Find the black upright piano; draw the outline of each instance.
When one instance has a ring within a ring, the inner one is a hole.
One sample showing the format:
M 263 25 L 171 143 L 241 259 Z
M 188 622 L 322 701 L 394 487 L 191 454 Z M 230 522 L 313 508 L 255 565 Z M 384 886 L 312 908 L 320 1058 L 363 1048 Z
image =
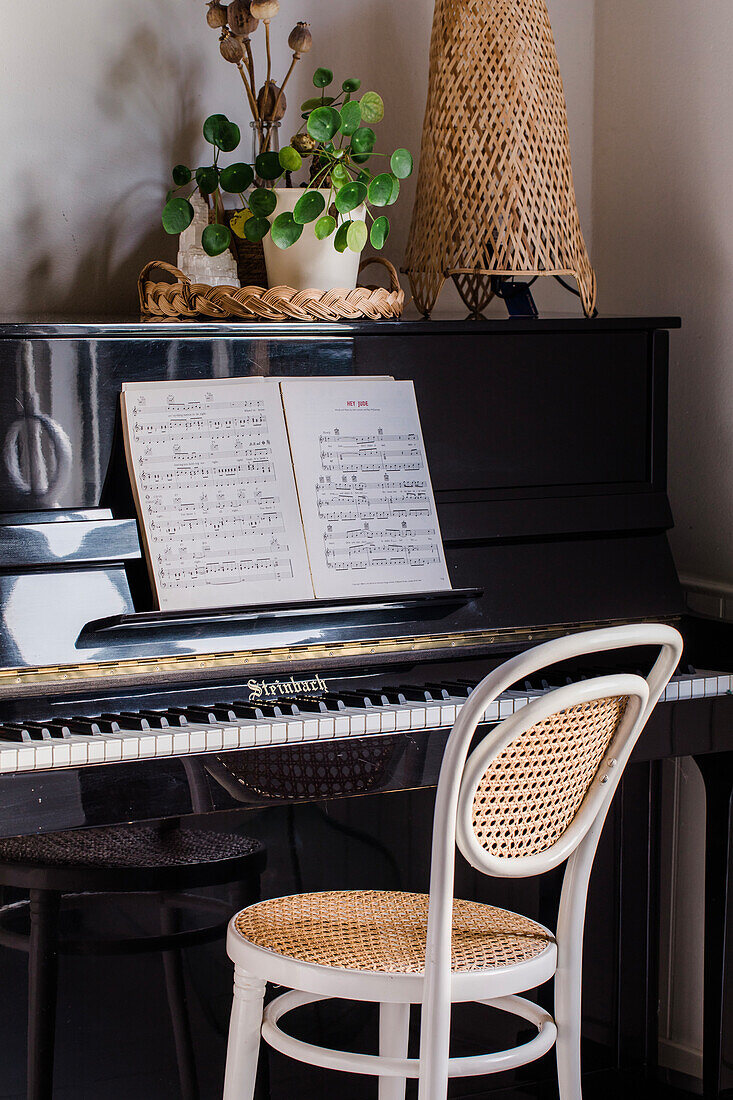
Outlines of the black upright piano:
M 684 617 L 684 601 L 667 540 L 672 518 L 666 491 L 668 344 L 676 318 L 567 318 L 337 324 L 15 323 L 0 326 L 0 798 L 0 836 L 7 837 L 137 821 L 222 820 L 266 838 L 271 857 L 264 887 L 272 893 L 343 886 L 426 888 L 431 800 L 452 715 L 472 685 L 507 655 L 552 636 L 603 624 L 656 620 L 681 625 L 689 638 L 685 659 L 641 740 L 608 823 L 592 886 L 585 1004 L 589 1065 L 608 1072 L 654 1073 L 656 1054 L 659 761 L 693 754 L 715 796 L 709 799 L 709 902 L 706 917 L 706 1096 L 731 1084 L 730 1051 L 711 1041 L 731 1012 L 723 964 L 727 907 L 718 872 L 729 856 L 725 793 L 733 748 L 730 664 L 712 632 Z M 119 434 L 118 407 L 122 382 L 248 376 L 387 375 L 414 381 L 453 593 L 164 613 L 153 606 Z M 523 896 L 521 905 L 552 921 L 551 889 Z M 121 736 L 94 739 L 95 718 L 117 714 Z M 464 868 L 461 888 L 484 900 L 488 887 Z M 188 725 L 173 732 L 154 716 L 187 711 Z M 251 683 L 268 685 L 272 706 L 257 711 Z M 297 710 L 277 711 L 285 682 Z M 1 1000 L 10 1006 L 23 992 L 5 987 Z M 489 896 L 507 900 L 504 884 Z

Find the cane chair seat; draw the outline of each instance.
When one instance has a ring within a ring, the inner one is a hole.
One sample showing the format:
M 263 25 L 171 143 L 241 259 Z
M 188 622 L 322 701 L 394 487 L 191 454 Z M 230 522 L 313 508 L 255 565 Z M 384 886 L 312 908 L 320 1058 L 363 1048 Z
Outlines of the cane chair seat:
M 241 937 L 254 945 L 296 960 L 325 967 L 385 973 L 416 974 L 424 973 L 429 895 L 384 891 L 337 891 L 298 895 L 259 902 L 238 913 L 233 925 Z M 520 964 L 531 960 L 554 945 L 554 938 L 544 927 L 521 915 L 488 905 L 464 900 L 453 901 L 452 967 L 454 971 L 481 971 Z

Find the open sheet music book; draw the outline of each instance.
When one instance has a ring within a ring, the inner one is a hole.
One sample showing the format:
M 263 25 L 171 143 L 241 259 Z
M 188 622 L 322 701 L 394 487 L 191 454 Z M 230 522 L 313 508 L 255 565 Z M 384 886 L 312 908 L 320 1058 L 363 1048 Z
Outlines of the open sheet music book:
M 272 379 L 254 378 L 124 383 L 121 400 L 124 444 L 154 593 L 161 610 L 185 610 L 446 589 L 450 587 L 412 382 L 353 377 L 343 378 Z

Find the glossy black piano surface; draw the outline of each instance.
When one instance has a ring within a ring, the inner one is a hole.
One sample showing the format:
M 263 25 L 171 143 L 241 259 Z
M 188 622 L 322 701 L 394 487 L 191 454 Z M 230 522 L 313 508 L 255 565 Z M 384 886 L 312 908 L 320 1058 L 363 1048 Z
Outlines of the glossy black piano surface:
M 242 325 L 131 323 L 10 324 L 0 328 L 0 644 L 0 727 L 15 730 L 127 713 L 129 722 L 181 708 L 195 717 L 239 699 L 246 706 L 249 680 L 323 677 L 331 696 L 344 698 L 479 678 L 504 655 L 558 633 L 592 624 L 650 619 L 679 622 L 684 603 L 666 538 L 673 521 L 666 496 L 666 415 L 669 330 L 679 325 L 674 318 L 567 319 L 326 325 Z M 396 600 L 178 615 L 155 613 L 140 553 L 131 496 L 114 423 L 121 382 L 143 379 L 385 373 L 414 380 L 455 597 L 432 600 Z M 263 889 L 270 894 L 342 886 L 426 887 L 432 793 L 448 728 L 439 727 L 202 753 L 0 773 L 0 836 L 189 815 L 264 837 L 271 852 Z M 595 963 L 586 998 L 589 1068 L 653 1063 L 654 933 L 647 916 L 655 869 L 645 856 L 652 818 L 638 810 L 656 799 L 655 761 L 676 754 L 730 750 L 731 697 L 662 705 L 646 733 L 606 831 L 590 902 Z M 127 1059 L 113 1053 L 104 1086 L 67 1052 L 95 1028 L 79 1007 L 80 986 L 70 994 L 70 1016 L 60 1027 L 60 1085 L 83 1081 L 78 1096 L 178 1096 L 167 1038 L 157 1047 L 130 1021 Z M 220 1085 L 229 976 L 219 948 L 190 958 L 192 984 L 201 1002 L 201 1096 L 215 1096 Z M 8 956 L 6 975 L 16 993 L 0 1012 L 0 1058 L 23 1042 L 20 964 Z M 273 1097 L 340 1088 L 342 1079 L 315 1072 L 305 1078 L 277 1058 L 273 1067 Z M 490 896 L 552 920 L 553 895 L 509 884 Z M 486 887 L 463 868 L 458 888 L 484 898 Z M 23 1070 L 14 1064 L 4 1094 L 21 1096 Z M 345 1021 L 369 1040 L 371 1021 L 346 1011 Z M 336 1043 L 343 1020 L 325 1015 L 319 1024 Z M 618 850 L 632 866 L 633 892 L 619 871 Z M 150 1021 L 162 1034 L 166 1026 L 151 992 Z M 372 1084 L 353 1081 L 355 1095 L 371 1095 Z M 135 998 L 128 989 L 125 1012 L 135 1015 Z M 614 977 L 623 963 L 629 972 L 624 983 Z

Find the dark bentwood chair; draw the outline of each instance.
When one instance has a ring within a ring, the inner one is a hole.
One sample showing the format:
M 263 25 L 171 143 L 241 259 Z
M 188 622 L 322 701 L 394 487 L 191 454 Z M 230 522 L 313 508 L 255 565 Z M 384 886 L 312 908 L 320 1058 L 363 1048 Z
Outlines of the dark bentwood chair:
M 251 903 L 260 898 L 260 876 L 265 864 L 265 846 L 251 838 L 190 828 L 142 826 L 121 826 L 0 840 L 0 886 L 21 889 L 29 898 L 0 906 L 0 944 L 29 952 L 27 1100 L 50 1100 L 52 1094 L 58 963 L 59 954 L 86 955 L 129 955 L 147 952 L 162 953 L 183 1100 L 198 1100 L 198 1085 L 186 998 L 181 948 L 207 943 L 223 936 L 232 907 L 230 901 L 187 893 L 195 889 L 236 883 L 236 894 Z M 149 935 L 68 937 L 60 933 L 59 918 L 65 899 L 79 905 L 108 904 L 123 895 L 157 907 L 161 932 Z M 215 918 L 204 926 L 180 931 L 181 910 L 208 912 Z

